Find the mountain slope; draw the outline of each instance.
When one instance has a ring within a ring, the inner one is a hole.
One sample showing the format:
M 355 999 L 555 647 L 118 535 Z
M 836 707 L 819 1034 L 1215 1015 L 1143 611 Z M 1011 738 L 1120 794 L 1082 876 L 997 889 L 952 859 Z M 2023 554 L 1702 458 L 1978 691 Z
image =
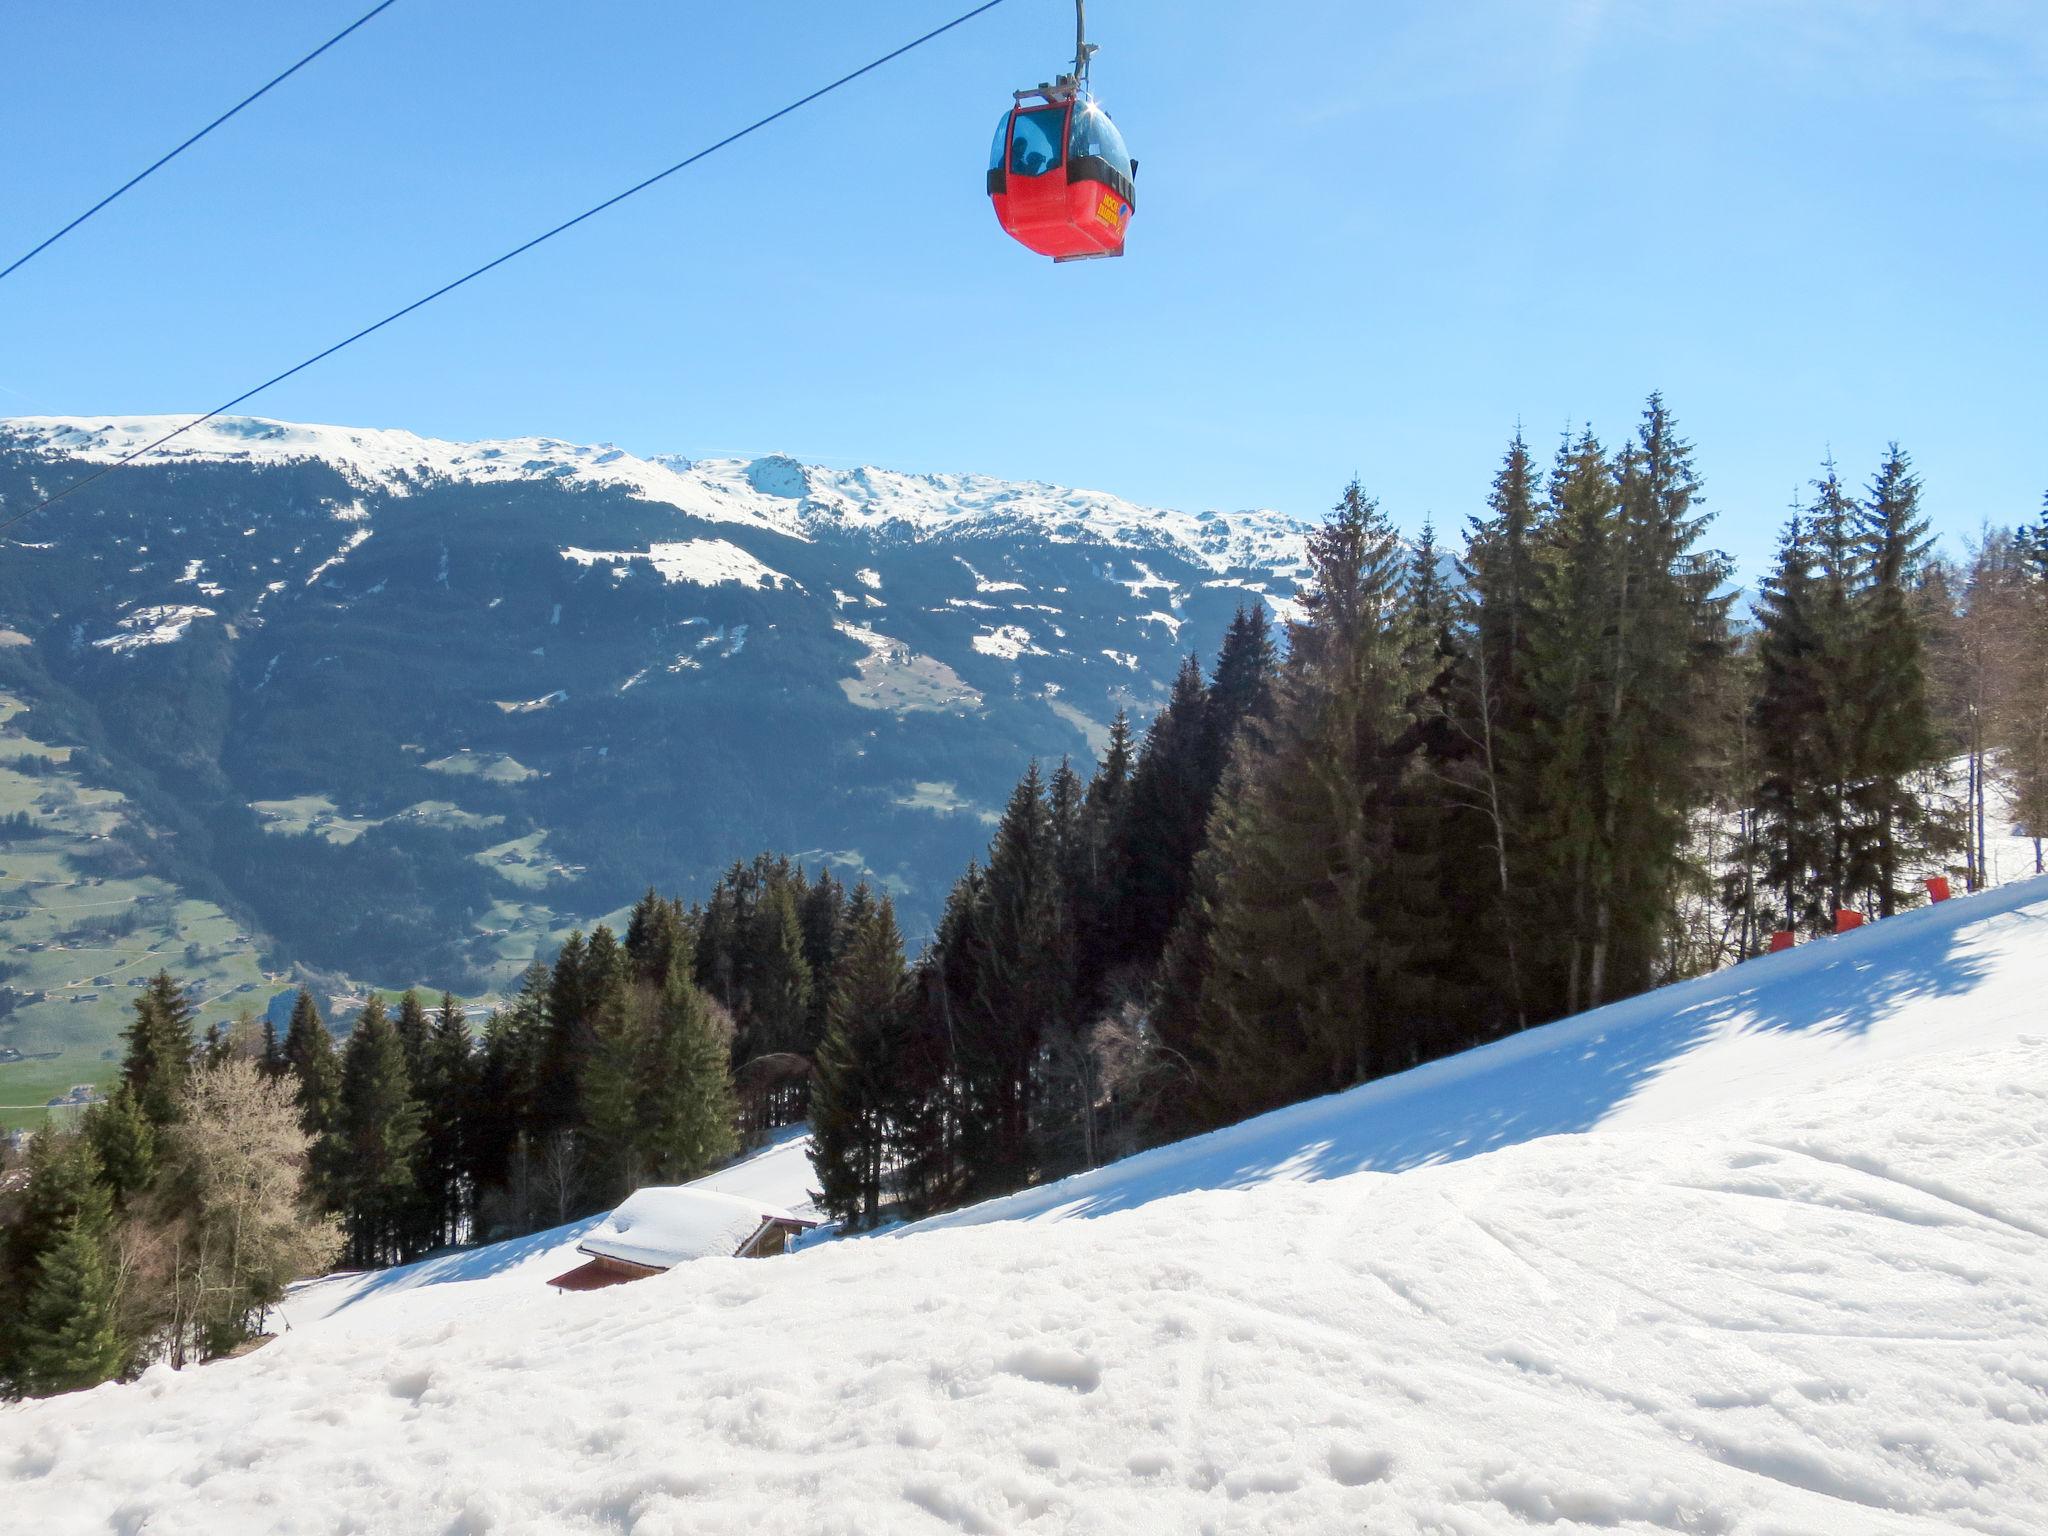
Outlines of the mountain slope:
M 1287 603 L 1301 574 L 1302 530 L 1276 513 L 1169 513 L 1098 494 L 967 477 L 808 468 L 783 458 L 693 463 L 536 439 L 455 445 L 400 432 L 222 418 L 55 506 L 0 552 L 0 685 L 27 700 L 35 726 L 99 758 L 109 784 L 151 804 L 158 823 L 140 847 L 158 873 L 228 905 L 269 938 L 278 957 L 393 983 L 416 980 L 474 991 L 503 984 L 554 935 L 617 910 L 647 887 L 700 892 L 728 862 L 771 847 L 888 887 L 913 932 L 927 926 L 1028 757 L 1090 756 L 1119 708 L 1148 717 L 1186 649 L 1212 646 L 1239 603 Z M 0 508 L 11 509 L 163 433 L 175 417 L 0 421 Z
M 775 1262 L 707 1261 L 617 1292 L 520 1298 L 475 1319 L 437 1313 L 372 1335 L 309 1327 L 248 1359 L 0 1412 L 0 1479 L 28 1527 L 58 1531 L 746 1531 L 767 1523 L 823 1531 L 1797 1532 L 1889 1536 L 2038 1532 L 2048 1505 L 2048 1040 L 2035 1032 L 2048 969 L 2048 884 L 2037 880 L 1747 967 L 1719 994 L 1694 984 L 1139 1160 L 1054 1191 L 1070 1220 L 1005 1220 L 828 1245 Z

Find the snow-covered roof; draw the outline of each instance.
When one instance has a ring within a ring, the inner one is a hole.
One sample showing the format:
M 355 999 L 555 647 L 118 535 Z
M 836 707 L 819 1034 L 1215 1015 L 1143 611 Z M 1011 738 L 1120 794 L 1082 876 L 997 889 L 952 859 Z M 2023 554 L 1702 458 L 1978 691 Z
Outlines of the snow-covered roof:
M 785 1209 L 743 1197 L 687 1186 L 644 1188 L 631 1196 L 578 1244 L 580 1252 L 663 1270 L 700 1258 L 734 1256 L 766 1223 L 779 1222 L 805 1228 L 816 1224 Z

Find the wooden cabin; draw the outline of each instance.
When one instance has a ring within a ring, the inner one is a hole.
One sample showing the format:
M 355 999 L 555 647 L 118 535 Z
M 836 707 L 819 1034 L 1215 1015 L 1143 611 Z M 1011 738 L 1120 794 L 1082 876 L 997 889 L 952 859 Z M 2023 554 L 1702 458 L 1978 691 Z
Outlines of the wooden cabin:
M 636 1192 L 577 1245 L 588 1261 L 548 1281 L 563 1292 L 593 1290 L 643 1279 L 697 1259 L 714 1257 L 767 1258 L 785 1253 L 796 1236 L 819 1225 L 817 1221 L 743 1197 L 683 1186 L 647 1188 Z

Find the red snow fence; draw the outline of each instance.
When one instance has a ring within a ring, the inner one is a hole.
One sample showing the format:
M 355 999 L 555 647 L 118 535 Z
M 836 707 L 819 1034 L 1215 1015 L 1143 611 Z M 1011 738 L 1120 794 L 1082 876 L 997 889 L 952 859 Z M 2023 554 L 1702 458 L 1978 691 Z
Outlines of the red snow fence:
M 1938 903 L 1951 899 L 1952 892 L 1949 878 L 1943 875 L 1928 877 L 1924 882 L 1931 902 Z
M 1865 919 L 1861 912 L 1850 909 L 1837 909 L 1835 916 L 1835 932 L 1839 934 L 1848 932 L 1864 925 Z
M 1769 953 L 1777 953 L 1789 950 L 1795 947 L 1797 940 L 1796 934 L 1792 929 L 1773 932 L 1769 941 Z

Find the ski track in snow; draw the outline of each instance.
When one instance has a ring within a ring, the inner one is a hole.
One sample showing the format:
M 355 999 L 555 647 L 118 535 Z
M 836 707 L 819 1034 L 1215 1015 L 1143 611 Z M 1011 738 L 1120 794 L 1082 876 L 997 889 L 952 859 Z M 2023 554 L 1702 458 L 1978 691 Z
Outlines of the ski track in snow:
M 766 1261 L 705 1260 L 631 1287 L 577 1296 L 547 1293 L 537 1254 L 478 1282 L 391 1287 L 244 1359 L 0 1412 L 0 1498 L 25 1531 L 208 1532 L 1012 1532 L 1716 1533 L 1720 1536 L 2038 1536 L 2048 1519 L 2048 881 L 1923 910 L 953 1217 Z M 728 1171 L 788 1189 L 792 1138 L 779 1171 Z

